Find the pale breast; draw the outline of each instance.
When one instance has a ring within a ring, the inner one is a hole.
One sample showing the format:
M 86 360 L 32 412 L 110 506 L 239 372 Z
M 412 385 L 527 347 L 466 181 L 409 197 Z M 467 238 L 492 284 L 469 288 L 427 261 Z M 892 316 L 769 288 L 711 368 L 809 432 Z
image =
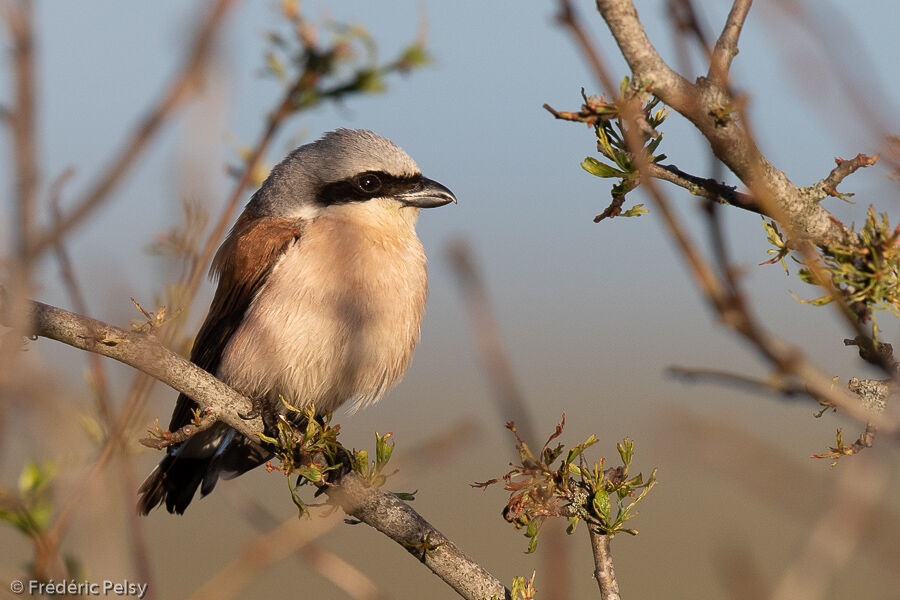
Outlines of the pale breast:
M 292 404 L 305 406 L 313 402 L 318 409 L 333 410 L 348 400 L 360 404 L 376 401 L 404 376 L 418 338 L 427 292 L 426 264 L 423 249 L 411 226 L 385 229 L 319 217 L 304 227 L 302 237 L 287 249 L 250 305 L 244 319 L 225 348 L 218 376 L 247 395 L 276 401 L 279 394 Z

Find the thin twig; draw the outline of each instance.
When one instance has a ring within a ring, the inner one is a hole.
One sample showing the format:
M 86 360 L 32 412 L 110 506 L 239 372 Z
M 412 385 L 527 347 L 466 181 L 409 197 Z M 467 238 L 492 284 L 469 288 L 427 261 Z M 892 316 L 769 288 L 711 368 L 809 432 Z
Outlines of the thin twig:
M 836 191 L 837 185 L 850 175 L 859 169 L 874 165 L 880 157 L 879 153 L 871 157 L 861 153 L 852 159 L 846 160 L 839 158 L 835 158 L 836 165 L 829 174 L 828 176 L 816 184 L 807 188 L 815 200 L 823 200 L 826 196 L 839 197 L 844 196 Z
M 678 72 L 687 75 L 691 75 L 697 72 L 693 65 L 690 41 L 697 42 L 706 55 L 708 63 L 711 56 L 711 48 L 707 41 L 707 38 L 700 25 L 691 0 L 667 0 L 669 19 L 673 29 L 675 49 L 675 62 Z
M 156 430 L 150 430 L 148 437 L 141 439 L 140 443 L 145 446 L 151 448 L 161 450 L 183 442 L 197 434 L 208 429 L 218 422 L 218 417 L 214 412 L 206 411 L 195 421 L 185 425 L 173 432 L 159 430 L 158 422 Z
M 691 0 L 668 0 L 667 5 L 669 15 L 677 32 L 680 34 L 680 38 L 691 36 L 697 41 L 708 60 L 712 60 L 712 50 L 698 18 Z M 689 71 L 682 71 L 686 73 Z
M 837 85 L 826 83 L 832 97 L 841 91 L 848 96 L 841 109 L 853 113 L 864 128 L 867 138 L 890 143 L 891 137 L 887 133 L 895 131 L 893 104 L 882 101 L 891 96 L 883 82 L 893 79 L 881 77 L 872 56 L 864 52 L 866 31 L 857 29 L 843 18 L 838 5 L 822 2 L 810 2 L 806 0 L 782 0 L 777 2 L 765 2 L 761 4 L 763 17 L 768 13 L 772 44 L 778 45 L 785 57 L 783 64 L 793 66 L 790 80 L 801 81 L 812 72 L 826 72 L 837 80 Z M 836 116 L 834 103 L 813 101 L 805 106 L 819 111 L 819 119 L 829 119 Z M 800 86 L 808 95 L 807 100 L 819 100 L 821 96 L 818 86 Z M 889 152 L 886 157 L 895 172 L 900 166 L 897 153 Z M 815 47 L 795 43 L 797 35 L 801 35 Z M 845 48 L 855 48 L 855 53 L 847 53 Z M 848 113 L 840 112 L 841 120 Z M 816 64 L 809 64 L 814 57 Z
M 577 17 L 570 0 L 559 0 L 557 22 L 568 30 L 588 62 L 598 82 L 607 93 L 613 95 L 618 88 L 596 49 L 595 45 Z
M 558 111 L 546 103 L 541 106 L 557 119 L 584 123 L 590 125 L 594 125 L 605 118 L 610 118 L 609 116 L 590 110 L 588 106 L 583 106 L 579 112 L 567 111 Z
M 743 26 L 752 4 L 752 0 L 735 0 L 722 32 L 719 37 L 714 48 L 707 77 L 712 81 L 720 85 L 727 85 L 728 75 L 732 61 L 739 52 L 737 43 Z
M 278 533 L 282 528 L 276 515 L 253 496 L 233 487 L 221 490 L 235 509 L 243 515 L 246 521 L 256 528 L 260 536 L 246 544 L 242 553 L 211 578 L 202 587 L 208 590 L 213 580 L 219 580 L 213 587 L 217 588 L 214 593 L 207 593 L 206 597 L 225 600 L 239 595 L 253 575 L 249 565 L 256 565 L 256 578 L 263 574 L 267 568 L 282 558 L 294 548 L 293 554 L 298 564 L 305 568 L 313 569 L 355 600 L 388 600 L 388 596 L 379 589 L 375 581 L 353 565 L 326 549 L 313 538 L 307 537 L 306 527 L 309 522 L 303 521 L 303 535 L 294 535 L 283 540 L 285 546 L 284 551 L 276 547 Z M 317 538 L 326 533 L 326 529 L 319 530 L 318 521 L 325 521 L 333 528 L 341 522 L 328 513 L 314 517 L 311 524 L 318 532 Z M 262 556 L 252 548 L 258 545 L 260 539 L 265 546 Z M 236 581 L 235 573 L 247 573 L 242 581 Z M 275 530 L 276 540 L 270 536 L 270 530 Z M 251 557 L 249 561 L 241 560 L 243 556 Z M 293 517 L 288 521 L 296 523 L 297 519 Z
M 721 204 L 725 204 L 755 213 L 761 214 L 762 210 L 754 197 L 749 194 L 739 192 L 733 187 L 719 182 L 714 179 L 698 177 L 682 171 L 675 165 L 663 165 L 655 163 L 649 163 L 643 172 L 652 177 L 670 182 L 689 191 L 694 195 L 706 198 Z
M 99 175 L 95 183 L 76 204 L 76 208 L 64 217 L 58 217 L 55 225 L 35 238 L 29 251 L 30 256 L 35 257 L 46 248 L 55 244 L 72 228 L 102 204 L 135 163 L 154 136 L 199 87 L 198 81 L 201 77 L 215 38 L 223 26 L 225 17 L 235 0 L 216 0 L 210 3 L 211 9 L 196 33 L 182 69 L 162 98 L 142 121 L 126 142 L 124 150 L 117 154 L 110 166 Z M 107 424 L 107 439 L 87 473 L 66 496 L 66 500 L 46 535 L 47 542 L 35 562 L 36 572 L 47 568 L 56 556 L 62 538 L 90 483 L 120 448 L 122 435 L 138 410 L 139 400 L 151 389 L 154 379 L 141 374 L 136 379 L 118 419 L 110 418 Z
M 15 161 L 16 193 L 16 209 L 17 215 L 15 233 L 17 255 L 27 273 L 31 261 L 28 250 L 34 228 L 34 216 L 39 178 L 36 139 L 35 104 L 36 99 L 34 41 L 32 2 L 19 0 L 14 7 L 11 3 L 4 3 L 4 15 L 12 42 L 12 49 L 15 78 L 15 107 L 8 116 L 12 131 L 12 153 Z
M 464 298 L 472 330 L 486 376 L 492 385 L 496 402 L 503 422 L 514 422 L 523 439 L 533 447 L 537 447 L 538 441 L 535 427 L 513 371 L 487 292 L 485 284 L 476 266 L 468 245 L 460 239 L 450 245 L 448 252 Z
M 729 292 L 699 252 L 664 197 L 651 180 L 647 186 L 680 250 L 691 268 L 697 281 L 719 315 L 721 321 L 753 344 L 776 368 L 780 374 L 793 375 L 803 382 L 811 396 L 817 400 L 824 401 L 841 408 L 862 422 L 868 422 L 873 416 L 858 400 L 844 390 L 833 385 L 832 379 L 809 361 L 801 350 L 768 333 L 752 315 L 742 295 L 736 289 Z M 879 426 L 887 427 L 891 432 L 896 431 L 898 423 L 878 415 Z
M 808 392 L 805 386 L 780 378 L 761 379 L 738 373 L 715 369 L 703 368 L 693 368 L 678 366 L 670 366 L 667 370 L 672 375 L 689 380 L 696 380 L 700 379 L 717 380 L 727 384 L 735 384 L 753 389 L 776 393 L 788 397 L 801 395 L 808 396 Z
M 155 591 L 155 579 L 150 557 L 150 547 L 147 535 L 147 520 L 142 518 L 136 511 L 126 509 L 126 528 L 129 538 L 131 554 L 135 569 L 137 580 L 147 585 L 147 590 L 142 600 L 152 600 L 158 597 Z M 119 485 L 121 496 L 126 507 L 130 508 L 133 502 L 134 492 L 138 485 L 135 479 L 134 466 L 128 454 L 120 453 L 118 458 L 120 477 Z
M 107 382 L 106 371 L 100 356 L 90 352 L 86 354 L 89 369 L 91 389 L 95 398 L 100 421 L 104 425 L 107 441 L 115 428 L 115 420 Z M 130 534 L 132 555 L 140 580 L 148 584 L 148 598 L 152 596 L 154 588 L 144 521 L 131 514 L 128 519 L 128 530 Z M 72 262 L 61 237 L 55 239 L 54 248 L 60 267 L 62 278 L 74 307 L 78 313 L 87 314 L 87 304 L 77 280 Z M 57 222 L 61 217 L 59 202 L 61 189 L 65 182 L 74 175 L 74 169 L 67 169 L 51 184 L 50 199 L 51 210 Z M 122 482 L 121 489 L 124 498 L 130 500 L 133 496 L 135 487 L 132 463 L 123 456 L 118 463 Z M 48 540 L 59 540 L 61 530 L 54 527 L 49 533 Z M 50 560 L 49 556 L 40 561 L 46 563 Z M 48 544 L 47 548 L 54 548 L 55 544 Z M 64 509 L 65 515 L 71 513 Z

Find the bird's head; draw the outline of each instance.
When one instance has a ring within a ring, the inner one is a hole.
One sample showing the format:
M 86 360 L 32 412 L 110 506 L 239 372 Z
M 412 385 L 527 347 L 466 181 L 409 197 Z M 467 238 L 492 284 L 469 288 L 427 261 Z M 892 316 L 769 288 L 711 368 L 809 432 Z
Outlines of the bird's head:
M 325 135 L 317 141 L 299 147 L 276 166 L 251 201 L 248 207 L 259 216 L 310 219 L 320 216 L 401 214 L 404 221 L 414 223 L 419 209 L 441 206 L 457 200 L 452 192 L 441 184 L 423 176 L 415 162 L 399 147 L 389 140 L 367 130 L 338 129 Z

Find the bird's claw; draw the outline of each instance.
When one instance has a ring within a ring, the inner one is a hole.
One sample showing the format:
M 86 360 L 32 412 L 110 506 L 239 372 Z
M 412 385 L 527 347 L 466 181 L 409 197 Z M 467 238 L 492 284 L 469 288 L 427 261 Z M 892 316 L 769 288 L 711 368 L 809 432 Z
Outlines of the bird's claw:
M 251 409 L 245 413 L 238 412 L 238 416 L 244 420 L 251 420 L 260 417 L 261 413 L 261 401 L 255 398 L 251 398 Z

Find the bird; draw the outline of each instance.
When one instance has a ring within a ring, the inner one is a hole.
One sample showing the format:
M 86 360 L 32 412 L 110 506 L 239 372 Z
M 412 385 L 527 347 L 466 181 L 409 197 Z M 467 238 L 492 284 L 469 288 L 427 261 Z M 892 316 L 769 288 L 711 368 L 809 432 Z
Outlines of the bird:
M 425 250 L 414 229 L 420 210 L 458 202 L 448 187 L 425 177 L 411 157 L 393 142 L 366 129 L 338 129 L 294 150 L 274 168 L 249 201 L 214 257 L 209 274 L 219 280 L 209 311 L 196 336 L 189 360 L 253 400 L 255 407 L 270 415 L 284 414 L 283 401 L 295 407 L 314 406 L 318 415 L 350 402 L 352 410 L 378 401 L 405 375 L 419 337 L 428 288 Z M 166 455 L 139 488 L 138 513 L 145 515 L 162 503 L 170 513 L 183 514 L 199 489 L 202 498 L 213 490 L 219 478 L 231 479 L 271 459 L 272 453 L 220 422 L 167 449 Z M 183 393 L 178 398 L 168 429 L 174 432 L 191 422 L 198 405 Z

